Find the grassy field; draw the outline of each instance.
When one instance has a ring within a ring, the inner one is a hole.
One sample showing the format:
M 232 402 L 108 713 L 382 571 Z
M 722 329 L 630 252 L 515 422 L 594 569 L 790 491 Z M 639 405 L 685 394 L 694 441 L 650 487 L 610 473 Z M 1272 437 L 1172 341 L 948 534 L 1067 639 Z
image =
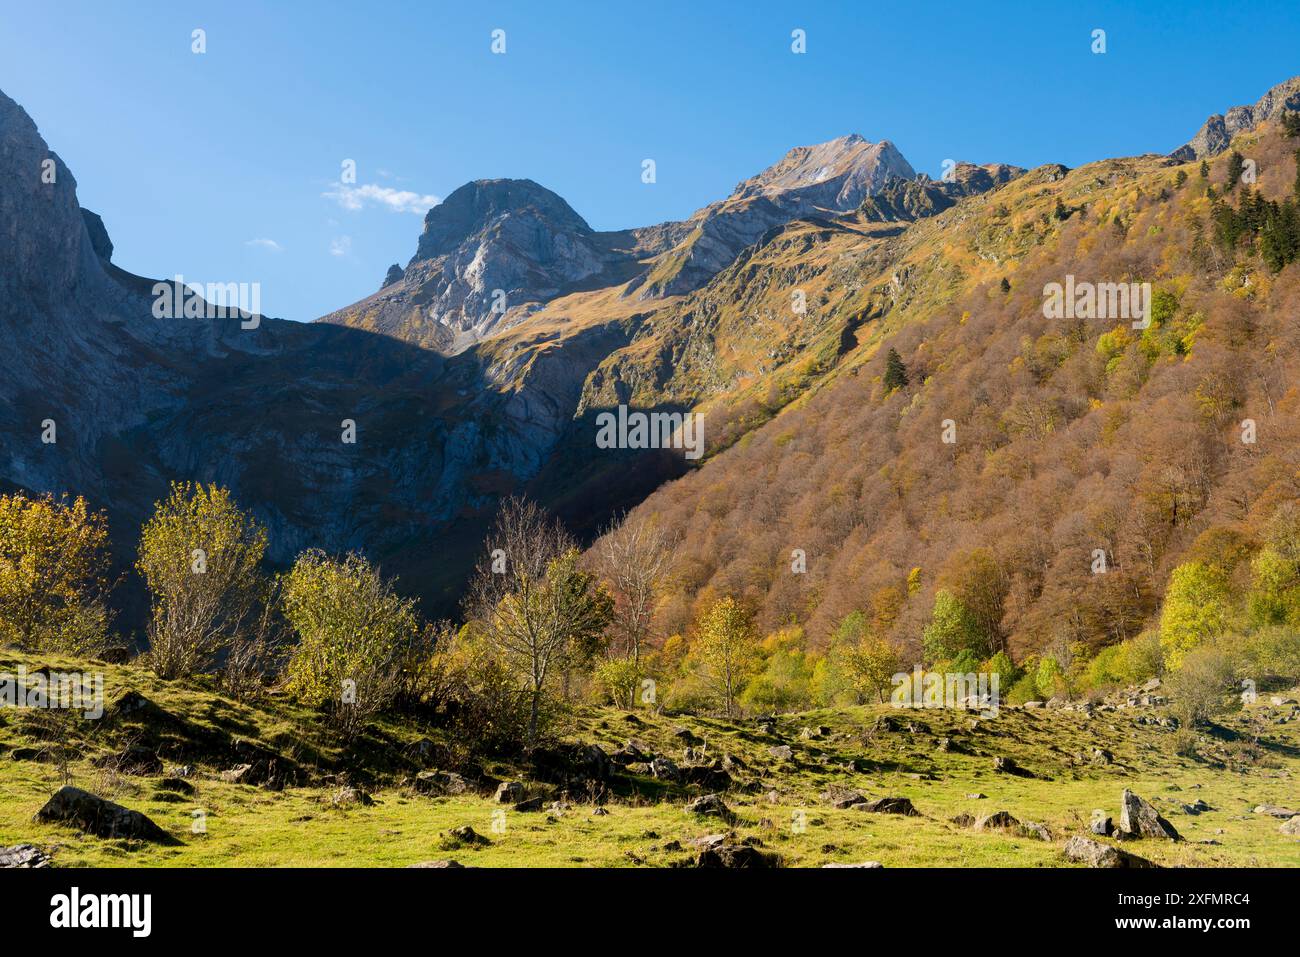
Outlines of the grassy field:
M 589 708 L 574 713 L 568 737 L 613 751 L 634 738 L 644 750 L 683 762 L 681 728 L 702 739 L 706 757 L 729 755 L 740 762 L 724 799 L 735 815 L 730 823 L 689 813 L 684 804 L 702 791 L 638 774 L 616 774 L 600 815 L 592 803 L 574 803 L 559 811 L 518 812 L 493 803 L 490 794 L 433 797 L 415 792 L 409 745 L 437 732 L 397 722 L 375 727 L 350 755 L 320 729 L 313 715 L 278 697 L 252 707 L 224 700 L 201 683 L 164 683 L 133 668 L 93 666 L 104 673 L 108 714 L 99 722 L 6 708 L 0 711 L 0 846 L 31 842 L 51 854 L 54 866 L 399 866 L 447 858 L 478 867 L 679 866 L 693 863 L 697 838 L 729 829 L 794 866 L 877 861 L 887 867 L 1064 866 L 1061 846 L 1069 836 L 1085 832 L 1094 807 L 1118 819 L 1121 790 L 1129 788 L 1153 803 L 1187 840 L 1125 842 L 1125 849 L 1165 866 L 1300 866 L 1300 838 L 1280 834 L 1278 818 L 1252 812 L 1255 805 L 1300 803 L 1300 720 L 1293 705 L 1274 706 L 1269 695 L 1200 738 L 1196 758 L 1176 754 L 1172 728 L 1155 723 L 1161 709 L 1138 708 L 1098 711 L 1004 709 L 990 720 L 954 710 L 907 711 L 881 706 L 778 716 L 773 725 Z M 143 812 L 182 841 L 175 846 L 104 839 L 33 821 L 34 813 L 66 782 Z M 275 791 L 220 780 L 223 748 L 240 736 L 292 757 L 312 774 L 312 785 Z M 133 743 L 158 750 L 169 763 L 194 763 L 192 796 L 159 788 L 159 776 L 125 775 L 92 763 Z M 854 788 L 868 797 L 907 796 L 920 813 L 912 817 L 834 809 L 821 795 L 832 784 Z M 998 810 L 1048 826 L 1053 840 L 974 830 L 950 819 L 965 813 L 977 816 Z M 373 806 L 335 805 L 344 767 L 374 798 Z M 495 778 L 525 781 L 531 795 L 557 796 L 508 762 L 485 762 L 484 770 Z M 113 704 L 132 689 L 164 713 L 115 715 Z M 0 653 L 0 672 L 42 664 L 69 670 L 86 665 Z M 449 839 L 450 830 L 468 824 L 489 843 L 469 848 Z M 994 756 L 1011 757 L 1031 778 L 994 771 Z M 1096 747 L 1113 753 L 1113 763 L 1095 767 L 1091 758 Z M 1190 815 L 1181 807 L 1199 800 L 1213 809 Z M 789 761 L 771 755 L 779 744 L 792 748 Z M 191 832 L 199 811 L 206 833 Z

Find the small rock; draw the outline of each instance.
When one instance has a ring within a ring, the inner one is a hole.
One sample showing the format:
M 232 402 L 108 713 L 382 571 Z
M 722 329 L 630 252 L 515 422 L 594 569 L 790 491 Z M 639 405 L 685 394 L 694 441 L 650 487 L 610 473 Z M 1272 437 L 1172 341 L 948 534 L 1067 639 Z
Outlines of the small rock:
M 687 812 L 699 815 L 719 816 L 725 818 L 729 818 L 733 815 L 731 811 L 718 794 L 708 794 L 690 801 L 685 808 Z
M 823 865 L 823 869 L 838 868 L 849 868 L 880 869 L 883 865 L 877 861 L 867 861 L 859 863 L 828 863 Z
M 1270 804 L 1262 804 L 1254 808 L 1254 813 L 1267 815 L 1285 819 L 1300 815 L 1300 811 L 1294 810 L 1279 806 Z
M 980 816 L 974 824 L 974 830 L 978 831 L 999 830 L 1006 830 L 1018 827 L 1021 823 L 1005 809 Z
M 407 866 L 410 868 L 443 869 L 462 869 L 466 866 L 454 860 L 446 859 L 420 862 L 413 864 Z
M 1279 826 L 1280 833 L 1296 836 L 1300 836 L 1300 815 L 1295 815 Z
M 499 785 L 494 796 L 494 801 L 499 804 L 513 804 L 522 801 L 525 795 L 525 788 L 520 782 L 508 781 Z
M 910 799 L 903 797 L 883 797 L 877 799 L 854 805 L 853 809 L 871 813 L 898 814 L 908 816 L 918 816 L 919 812 L 914 807 Z
M 536 797 L 517 803 L 513 807 L 514 811 L 523 813 L 541 811 L 544 806 L 544 799 L 541 797 Z
M 782 745 L 769 748 L 769 754 L 775 759 L 779 761 L 790 761 L 793 757 L 793 749 L 788 745 Z
M 49 856 L 31 844 L 22 844 L 9 847 L 0 847 L 0 869 L 31 869 L 47 867 L 49 860 Z

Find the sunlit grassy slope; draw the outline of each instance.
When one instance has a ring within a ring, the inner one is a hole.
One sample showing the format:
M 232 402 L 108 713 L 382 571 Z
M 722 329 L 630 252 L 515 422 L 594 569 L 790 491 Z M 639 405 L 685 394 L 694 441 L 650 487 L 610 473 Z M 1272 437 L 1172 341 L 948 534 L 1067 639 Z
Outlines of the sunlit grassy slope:
M 790 867 L 873 861 L 892 866 L 1061 866 L 1064 839 L 1084 831 L 1094 807 L 1117 817 L 1124 787 L 1152 801 L 1187 839 L 1181 843 L 1146 840 L 1125 844 L 1126 849 L 1167 866 L 1300 866 L 1300 839 L 1280 833 L 1278 818 L 1252 812 L 1256 804 L 1294 804 L 1300 796 L 1300 723 L 1267 696 L 1202 739 L 1196 760 L 1175 754 L 1172 729 L 1138 721 L 1160 716 L 1159 708 L 1083 712 L 1007 709 L 987 721 L 953 710 L 904 711 L 882 706 L 778 716 L 770 732 L 756 723 L 580 708 L 568 736 L 613 750 L 634 737 L 644 749 L 682 761 L 681 728 L 704 739 L 709 756 L 730 755 L 743 763 L 724 799 L 736 815 L 731 825 L 686 812 L 685 803 L 701 792 L 634 774 L 617 774 L 601 815 L 592 804 L 575 803 L 564 809 L 520 813 L 493 803 L 490 794 L 431 798 L 409 787 L 419 763 L 409 759 L 411 742 L 438 732 L 401 722 L 383 721 L 349 754 L 320 729 L 313 715 L 276 696 L 254 707 L 229 702 L 200 683 L 165 683 L 132 668 L 93 666 L 106 672 L 107 717 L 100 721 L 71 720 L 66 733 L 46 715 L 11 709 L 0 711 L 0 846 L 31 842 L 52 853 L 54 866 L 400 866 L 445 858 L 476 866 L 673 866 L 693 863 L 698 837 L 731 829 L 738 840 L 755 839 Z M 143 812 L 182 841 L 173 847 L 92 837 L 63 826 L 36 824 L 32 816 L 65 780 Z M 232 739 L 243 737 L 292 757 L 312 774 L 312 785 L 276 792 L 219 780 Z M 132 743 L 159 750 L 166 764 L 192 763 L 196 793 L 186 797 L 159 786 L 160 777 L 114 774 L 91 763 Z M 821 795 L 831 785 L 851 786 L 869 797 L 908 796 L 920 815 L 907 817 L 834 809 Z M 1054 840 L 975 831 L 949 819 L 998 810 L 1048 826 Z M 130 689 L 143 694 L 166 716 L 114 717 L 112 704 Z M 346 777 L 365 785 L 375 805 L 337 807 L 332 799 Z M 497 778 L 524 780 L 533 794 L 556 797 L 507 761 L 485 761 L 483 770 Z M 0 672 L 26 666 L 81 667 L 78 663 L 0 653 Z M 467 824 L 490 842 L 472 849 L 447 840 L 449 830 Z M 993 756 L 1009 756 L 1034 777 L 1011 776 L 993 771 Z M 62 745 L 77 753 L 65 766 L 47 758 Z M 1092 766 L 1093 748 L 1110 750 L 1114 764 Z M 793 760 L 779 761 L 769 750 L 783 743 L 792 747 Z M 1200 799 L 1214 809 L 1192 816 L 1181 807 Z M 195 811 L 204 813 L 206 834 L 190 833 Z M 43 760 L 16 759 L 26 748 L 44 749 Z M 830 732 L 803 738 L 803 729 L 821 726 Z M 504 810 L 504 829 L 492 825 L 497 810 Z M 955 750 L 941 751 L 938 739 L 948 737 Z

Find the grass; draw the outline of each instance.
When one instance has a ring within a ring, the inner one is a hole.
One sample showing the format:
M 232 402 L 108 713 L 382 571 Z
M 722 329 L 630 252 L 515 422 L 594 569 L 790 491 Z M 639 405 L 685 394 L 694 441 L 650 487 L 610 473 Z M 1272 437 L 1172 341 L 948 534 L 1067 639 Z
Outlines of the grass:
M 278 696 L 252 707 L 224 700 L 203 683 L 164 683 L 130 667 L 98 666 L 110 704 L 130 688 L 146 696 L 176 720 L 171 731 L 110 716 L 98 723 L 73 719 L 66 738 L 81 755 L 66 766 L 12 758 L 12 749 L 50 741 L 44 716 L 7 709 L 0 711 L 0 844 L 32 843 L 50 852 L 56 866 L 402 866 L 438 858 L 491 867 L 678 866 L 692 862 L 694 838 L 729 829 L 779 854 L 788 867 L 878 860 L 887 867 L 1061 866 L 1063 840 L 1085 830 L 1094 807 L 1118 818 L 1120 792 L 1128 787 L 1154 804 L 1188 840 L 1180 843 L 1146 840 L 1125 847 L 1165 866 L 1300 866 L 1300 840 L 1278 833 L 1278 819 L 1251 812 L 1257 803 L 1292 804 L 1300 797 L 1300 720 L 1274 723 L 1292 709 L 1261 702 L 1223 722 L 1220 738 L 1203 737 L 1198 758 L 1176 755 L 1171 728 L 1136 722 L 1160 711 L 1133 709 L 1094 713 L 1007 709 L 970 731 L 967 713 L 863 707 L 779 716 L 772 735 L 753 722 L 580 708 L 573 716 L 569 736 L 613 750 L 632 737 L 650 751 L 681 760 L 683 743 L 673 733 L 683 727 L 706 741 L 709 754 L 738 757 L 749 769 L 735 773 L 740 788 L 724 795 L 736 818 L 729 824 L 688 814 L 683 805 L 698 792 L 639 775 L 618 775 L 602 817 L 591 804 L 576 804 L 561 812 L 514 812 L 482 796 L 430 797 L 413 792 L 402 756 L 404 746 L 434 731 L 399 721 L 376 726 L 358 749 L 375 805 L 335 807 L 339 773 L 350 759 L 308 713 Z M 158 788 L 158 778 L 116 774 L 90 762 L 131 742 L 203 752 L 232 737 L 248 737 L 312 767 L 317 784 L 277 792 L 221 781 L 217 774 L 233 761 L 198 760 L 194 796 L 179 796 Z M 65 780 L 143 812 L 184 842 L 174 847 L 96 838 L 64 826 L 37 824 L 32 815 Z M 833 809 L 819 795 L 831 784 L 853 787 L 869 796 L 910 797 L 921 817 L 906 817 Z M 998 810 L 1049 826 L 1055 840 L 976 832 L 949 819 Z M 17 665 L 84 668 L 78 663 L 0 653 L 0 673 Z M 450 844 L 447 832 L 467 824 L 491 842 L 477 849 Z M 1011 776 L 993 771 L 993 755 L 1008 755 L 1036 777 Z M 496 777 L 523 779 L 522 771 L 505 761 L 485 766 Z M 1088 760 L 1095 746 L 1112 751 L 1116 763 L 1094 768 Z M 791 745 L 795 760 L 782 764 L 768 752 L 778 742 Z M 1254 728 L 1261 735 L 1257 746 L 1221 740 Z M 1199 799 L 1215 809 L 1192 817 L 1179 806 Z M 191 833 L 195 811 L 201 810 L 207 833 Z M 801 730 L 829 726 L 825 737 L 803 738 Z M 961 751 L 940 751 L 938 738 L 949 737 Z M 873 730 L 886 716 L 898 730 Z

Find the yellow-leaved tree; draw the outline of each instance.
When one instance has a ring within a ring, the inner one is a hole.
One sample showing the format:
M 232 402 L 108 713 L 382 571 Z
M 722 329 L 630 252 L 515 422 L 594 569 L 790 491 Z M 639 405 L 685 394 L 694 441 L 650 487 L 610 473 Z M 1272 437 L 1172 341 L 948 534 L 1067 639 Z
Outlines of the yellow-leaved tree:
M 753 664 L 756 640 L 751 613 L 732 597 L 728 596 L 715 601 L 698 623 L 693 654 L 700 665 L 702 675 L 713 691 L 715 699 L 727 715 L 734 715 L 736 708 L 736 701 L 746 676 Z
M 108 616 L 105 600 L 109 588 L 108 575 L 107 522 L 103 514 L 90 511 L 83 497 L 70 502 L 47 495 L 33 499 L 17 493 L 0 496 L 0 643 L 12 644 L 24 650 L 60 652 L 76 655 L 98 655 L 106 643 Z
M 266 600 L 267 582 L 259 567 L 267 545 L 266 532 L 250 517 L 241 512 L 226 488 L 185 482 L 172 484 L 170 493 L 143 528 L 137 564 L 150 592 L 151 614 L 148 629 L 150 648 L 144 660 L 160 678 L 177 678 L 210 669 L 220 653 L 241 641 L 259 618 L 258 610 Z

